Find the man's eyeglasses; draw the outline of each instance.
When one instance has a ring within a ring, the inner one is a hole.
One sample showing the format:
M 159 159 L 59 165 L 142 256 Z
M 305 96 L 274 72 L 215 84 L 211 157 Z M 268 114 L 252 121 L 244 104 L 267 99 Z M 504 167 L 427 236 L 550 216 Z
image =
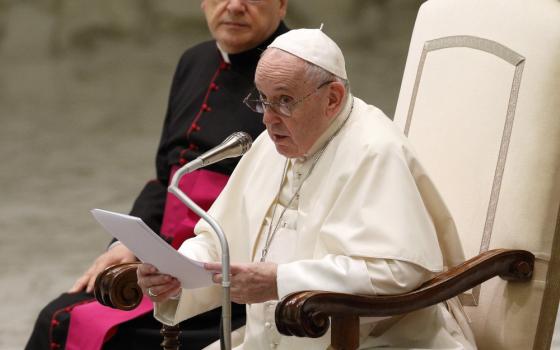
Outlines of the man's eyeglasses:
M 275 113 L 285 117 L 290 117 L 295 106 L 302 102 L 317 92 L 322 88 L 333 82 L 332 80 L 330 81 L 326 81 L 319 85 L 318 87 L 308 94 L 298 99 L 290 101 L 285 101 L 271 102 L 264 100 L 258 91 L 251 92 L 243 101 L 245 105 L 249 107 L 253 111 L 262 114 L 268 109 L 272 110 Z

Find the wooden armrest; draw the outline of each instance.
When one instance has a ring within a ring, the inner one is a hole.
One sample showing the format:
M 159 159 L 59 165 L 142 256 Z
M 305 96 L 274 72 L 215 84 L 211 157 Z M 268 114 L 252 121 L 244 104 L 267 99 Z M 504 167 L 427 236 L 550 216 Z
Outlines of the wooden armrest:
M 143 297 L 141 288 L 137 285 L 137 276 L 136 272 L 140 262 L 128 263 L 119 264 L 107 267 L 103 272 L 98 275 L 95 282 L 94 293 L 97 300 L 100 304 L 113 308 L 127 311 L 136 308 L 141 302 Z M 180 325 L 173 326 L 163 325 L 160 334 L 164 337 L 160 347 L 166 350 L 178 350 L 180 345 L 179 339 L 180 335 Z
M 439 303 L 458 295 L 493 277 L 498 276 L 509 281 L 527 281 L 531 279 L 534 265 L 534 255 L 528 251 L 520 250 L 496 249 L 481 254 L 445 272 L 439 274 L 415 290 L 405 294 L 376 296 L 354 295 L 321 291 L 305 291 L 293 293 L 285 297 L 277 306 L 275 315 L 276 325 L 281 334 L 315 338 L 324 335 L 330 326 L 329 317 L 333 317 L 333 334 L 335 322 L 339 325 L 343 325 L 349 321 L 354 321 L 361 317 L 391 316 L 410 312 Z
M 142 299 L 142 292 L 140 288 L 137 284 L 137 277 L 136 272 L 139 262 L 127 263 L 119 264 L 107 267 L 104 271 L 97 276 L 94 288 L 94 293 L 97 300 L 100 304 L 113 308 L 123 310 L 131 310 L 137 307 L 140 303 Z

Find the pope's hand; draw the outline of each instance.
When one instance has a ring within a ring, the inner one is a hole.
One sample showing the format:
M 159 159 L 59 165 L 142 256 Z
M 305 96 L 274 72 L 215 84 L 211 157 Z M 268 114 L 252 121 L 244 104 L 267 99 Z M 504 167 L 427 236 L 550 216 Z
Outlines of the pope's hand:
M 77 280 L 69 291 L 69 293 L 75 293 L 84 290 L 89 293 L 93 292 L 95 280 L 99 274 L 109 266 L 121 263 L 133 262 L 137 260 L 132 251 L 122 244 L 117 244 L 98 257 L 96 259 L 86 272 Z
M 152 301 L 157 302 L 163 302 L 178 295 L 181 290 L 180 282 L 172 276 L 160 273 L 157 268 L 150 264 L 143 263 L 138 266 L 137 273 L 137 283 L 145 295 L 149 296 Z
M 230 269 L 231 274 L 230 283 L 230 290 L 231 300 L 237 303 L 244 304 L 260 303 L 271 300 L 278 300 L 276 277 L 277 273 L 277 264 L 268 262 L 237 264 L 231 264 Z M 205 269 L 213 272 L 213 281 L 218 284 L 222 283 L 221 263 L 204 263 Z

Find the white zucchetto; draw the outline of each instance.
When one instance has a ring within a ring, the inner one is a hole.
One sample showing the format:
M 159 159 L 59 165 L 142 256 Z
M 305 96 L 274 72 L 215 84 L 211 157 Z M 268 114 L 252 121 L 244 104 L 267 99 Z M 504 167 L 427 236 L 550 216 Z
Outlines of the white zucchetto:
M 295 29 L 279 36 L 267 47 L 270 48 L 277 48 L 318 66 L 335 75 L 343 79 L 347 79 L 344 57 L 341 50 L 335 42 L 319 29 Z

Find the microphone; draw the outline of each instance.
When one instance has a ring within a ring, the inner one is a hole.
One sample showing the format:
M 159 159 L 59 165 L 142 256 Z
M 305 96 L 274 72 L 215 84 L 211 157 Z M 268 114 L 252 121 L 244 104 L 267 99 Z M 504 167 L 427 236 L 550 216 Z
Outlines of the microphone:
M 239 157 L 248 151 L 252 144 L 252 140 L 251 136 L 244 132 L 235 132 L 229 136 L 220 144 L 204 153 L 184 166 L 185 169 L 183 173 L 189 173 L 193 171 L 228 158 Z
M 190 209 L 208 223 L 212 227 L 220 242 L 222 253 L 222 275 L 224 276 L 222 282 L 223 291 L 222 312 L 222 338 L 225 349 L 231 349 L 231 308 L 230 285 L 230 263 L 229 248 L 225 234 L 218 223 L 183 192 L 179 188 L 178 184 L 182 176 L 195 170 L 222 160 L 228 158 L 241 156 L 248 151 L 252 144 L 252 139 L 247 133 L 241 132 L 235 132 L 229 136 L 219 145 L 204 153 L 175 172 L 167 191 L 173 194 Z

